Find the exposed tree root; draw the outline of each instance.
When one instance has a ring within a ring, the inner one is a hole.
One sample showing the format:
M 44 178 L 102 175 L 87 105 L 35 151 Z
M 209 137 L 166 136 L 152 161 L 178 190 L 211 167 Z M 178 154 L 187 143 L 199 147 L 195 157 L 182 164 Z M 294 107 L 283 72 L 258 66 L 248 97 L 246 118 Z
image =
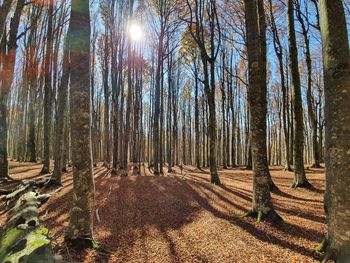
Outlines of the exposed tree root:
M 311 188 L 311 184 L 307 181 L 306 181 L 302 183 L 296 182 L 294 182 L 291 187 L 292 188 L 296 189 L 299 188 Z
M 48 187 L 53 187 L 58 188 L 62 187 L 62 183 L 57 181 L 56 179 L 52 178 L 50 178 L 46 184 L 45 182 L 45 186 Z
M 49 174 L 50 173 L 50 169 L 44 166 L 43 165 L 42 171 L 41 169 L 40 174 Z
M 112 168 L 111 173 L 110 171 L 111 176 L 114 176 L 112 177 L 117 176 L 117 172 L 115 168 Z
M 98 250 L 100 246 L 98 242 L 93 239 L 89 238 L 80 238 L 72 239 L 65 237 L 65 242 L 72 248 L 77 251 L 80 251 L 87 248 L 92 248 Z
M 290 166 L 286 165 L 285 166 L 283 170 L 283 171 L 287 171 L 292 172 L 293 170 Z
M 320 164 L 314 164 L 310 167 L 313 168 L 322 168 Z
M 103 167 L 107 167 L 105 168 L 110 169 L 110 165 L 111 166 L 109 162 L 105 161 L 103 164 Z
M 18 181 L 12 178 L 8 175 L 7 175 L 4 177 L 0 178 L 0 183 L 9 183 L 7 182 L 12 183 L 14 181 Z
M 270 187 L 270 191 L 275 191 L 279 190 L 279 189 L 276 184 L 271 180 L 273 179 L 271 179 L 269 185 Z
M 330 244 L 327 238 L 326 238 L 315 248 L 316 252 L 323 253 L 325 253 L 323 258 L 321 262 L 324 263 L 328 262 L 330 260 L 341 263 L 346 263 L 350 262 L 350 251 L 345 249 L 345 251 L 341 251 L 341 252 L 335 250 L 331 248 Z
M 279 215 L 278 215 L 274 209 L 271 209 L 267 214 L 263 213 L 260 211 L 257 212 L 252 210 L 249 211 L 241 217 L 248 217 L 255 218 L 257 219 L 257 223 L 259 223 L 263 221 L 269 222 L 273 224 L 278 224 L 284 221 L 283 220 Z
M 218 176 L 219 175 L 211 175 L 211 183 L 215 185 L 221 185 L 221 182 Z
M 128 172 L 127 169 L 125 169 L 121 168 L 120 171 L 120 176 L 122 177 L 124 177 L 128 176 Z

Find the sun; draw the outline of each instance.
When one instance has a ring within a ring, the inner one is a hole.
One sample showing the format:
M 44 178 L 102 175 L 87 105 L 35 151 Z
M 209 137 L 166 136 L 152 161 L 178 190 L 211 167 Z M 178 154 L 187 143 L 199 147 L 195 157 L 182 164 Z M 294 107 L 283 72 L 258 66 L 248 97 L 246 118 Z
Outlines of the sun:
M 132 40 L 135 41 L 139 41 L 142 37 L 142 31 L 140 26 L 136 24 L 132 24 L 129 29 L 129 33 Z

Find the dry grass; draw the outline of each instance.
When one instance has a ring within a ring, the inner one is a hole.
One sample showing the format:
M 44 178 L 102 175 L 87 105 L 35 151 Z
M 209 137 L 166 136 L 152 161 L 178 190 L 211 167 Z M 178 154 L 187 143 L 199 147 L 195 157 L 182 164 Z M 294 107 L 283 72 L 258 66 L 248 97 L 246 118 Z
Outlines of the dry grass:
M 316 245 L 322 241 L 326 228 L 323 207 L 324 169 L 307 169 L 307 176 L 314 187 L 313 189 L 291 189 L 293 174 L 289 172 L 283 172 L 281 167 L 272 167 L 271 172 L 274 180 L 280 190 L 272 194 L 274 206 L 284 220 L 283 225 L 273 226 L 263 223 L 258 224 L 252 219 L 240 217 L 251 207 L 252 189 L 252 176 L 250 171 L 239 169 L 220 170 L 219 173 L 223 186 L 214 186 L 209 183 L 209 170 L 199 171 L 192 167 L 186 166 L 182 177 L 178 168 L 175 173 L 159 177 L 150 176 L 149 171 L 142 170 L 142 176 L 111 177 L 106 169 L 100 166 L 95 168 L 96 204 L 101 221 L 97 222 L 95 214 L 94 236 L 109 253 L 87 250 L 77 253 L 67 248 L 63 242 L 64 231 L 68 224 L 70 207 L 72 202 L 72 176 L 71 171 L 63 176 L 64 188 L 49 199 L 41 209 L 41 219 L 43 224 L 49 228 L 53 236 L 54 249 L 68 260 L 88 262 L 317 262 L 321 256 L 315 252 Z M 39 178 L 41 165 L 11 163 L 11 176 L 16 179 L 31 178 Z M 4 223 L 4 214 L 0 219 L 0 224 Z

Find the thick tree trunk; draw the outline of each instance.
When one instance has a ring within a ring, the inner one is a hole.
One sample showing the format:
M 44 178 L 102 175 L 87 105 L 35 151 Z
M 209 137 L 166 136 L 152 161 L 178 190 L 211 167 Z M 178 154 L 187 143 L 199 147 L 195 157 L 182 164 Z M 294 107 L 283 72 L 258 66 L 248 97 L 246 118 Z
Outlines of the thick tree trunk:
M 245 0 L 246 29 L 247 31 L 247 43 L 249 74 L 248 99 L 250 106 L 249 116 L 250 114 L 250 137 L 252 153 L 253 167 L 253 206 L 250 215 L 258 217 L 258 221 L 265 219 L 275 222 L 282 220 L 274 209 L 271 201 L 270 188 L 270 175 L 267 161 L 266 142 L 266 124 L 267 104 L 266 65 L 266 59 L 264 59 L 267 44 L 262 42 L 266 40 L 265 35 L 266 33 L 263 19 L 265 19 L 263 13 L 263 4 L 262 0 L 257 0 L 251 1 Z
M 326 260 L 331 258 L 338 262 L 350 262 L 350 165 L 350 152 L 349 148 L 350 142 L 350 109 L 349 105 L 350 97 L 350 62 L 348 38 L 344 12 L 341 0 L 320 0 L 320 14 L 324 69 L 325 95 L 325 112 L 326 134 L 325 138 L 326 150 L 326 178 L 325 209 L 327 218 L 328 232 L 327 237 Z
M 93 231 L 94 185 L 92 166 L 90 114 L 90 25 L 89 2 L 84 0 L 73 0 L 71 8 L 70 30 L 68 33 L 70 36 L 70 53 L 71 71 L 70 108 L 70 122 L 71 128 L 72 150 L 73 182 L 73 203 L 71 211 L 69 224 L 65 234 L 65 239 L 74 245 L 79 247 L 92 246 Z M 76 32 L 79 32 L 78 36 Z
M 293 0 L 288 0 L 288 6 L 287 10 L 288 16 L 289 47 L 291 79 L 291 83 L 293 91 L 293 95 L 292 97 L 293 101 L 294 123 L 294 145 L 293 149 L 294 161 L 294 176 L 293 187 L 307 187 L 310 185 L 305 175 L 304 164 L 304 135 L 303 112 L 300 78 L 298 63 L 298 58 L 296 38 L 295 34 L 294 17 L 294 11 Z

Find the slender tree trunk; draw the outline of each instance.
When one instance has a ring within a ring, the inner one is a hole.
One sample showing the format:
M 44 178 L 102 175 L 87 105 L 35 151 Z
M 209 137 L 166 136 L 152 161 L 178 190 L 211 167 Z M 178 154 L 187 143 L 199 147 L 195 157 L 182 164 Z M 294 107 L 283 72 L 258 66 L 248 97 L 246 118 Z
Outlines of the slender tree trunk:
M 36 85 L 31 85 L 30 91 L 30 99 L 28 112 L 29 130 L 27 146 L 27 148 L 29 151 L 29 162 L 37 163 L 36 162 L 36 153 L 35 134 L 35 117 L 34 106 L 35 95 L 34 97 L 35 92 L 34 88 L 36 88 Z
M 198 94 L 199 90 L 198 75 L 198 68 L 196 62 L 195 63 L 194 67 L 195 77 L 195 143 L 196 141 L 195 148 L 195 160 L 196 166 L 199 170 L 201 168 L 200 159 L 200 150 L 199 131 L 199 115 Z
M 50 146 L 51 128 L 52 106 L 52 93 L 51 72 L 52 74 L 51 67 L 52 63 L 51 62 L 52 51 L 53 25 L 53 0 L 49 0 L 48 19 L 47 40 L 46 44 L 45 63 L 45 72 L 44 95 L 44 152 L 43 167 L 41 173 L 45 174 L 50 172 Z
M 16 6 L 13 17 L 11 19 L 10 27 L 8 45 L 1 45 L 1 61 L 2 65 L 7 65 L 2 67 L 0 74 L 1 74 L 0 99 L 0 179 L 9 178 L 8 171 L 8 119 L 7 121 L 8 113 L 7 104 L 8 98 L 14 75 L 15 64 L 17 47 L 17 35 L 20 19 L 24 5 L 24 0 L 18 0 Z M 2 41 L 6 40 L 3 37 Z
M 56 123 L 55 127 L 56 133 L 55 141 L 54 158 L 54 171 L 51 179 L 54 184 L 61 185 L 61 180 L 63 164 L 64 148 L 64 137 L 65 129 L 64 131 L 67 108 L 67 104 L 68 88 L 70 65 L 69 64 L 69 34 L 66 38 L 66 42 L 64 48 L 63 60 L 62 67 L 62 76 L 60 85 L 58 91 L 58 102 Z
M 210 149 L 209 158 L 210 171 L 211 181 L 212 184 L 220 185 L 221 183 L 217 171 L 217 128 L 216 114 L 215 103 L 215 61 L 210 62 L 210 88 L 209 85 L 209 76 L 207 76 L 207 84 L 206 93 L 208 102 L 209 110 L 209 132 L 210 142 L 209 151 Z M 208 69 L 204 69 L 204 71 L 208 72 Z
M 6 24 L 6 20 L 9 13 L 11 9 L 11 7 L 13 0 L 4 0 L 0 6 L 0 40 L 1 40 L 5 32 L 4 29 Z
M 283 58 L 283 49 L 277 29 L 272 4 L 272 0 L 269 0 L 269 6 L 271 21 L 271 25 L 273 34 L 274 46 L 275 52 L 278 59 L 279 64 L 280 76 L 281 80 L 282 98 L 282 112 L 283 124 L 283 128 L 285 143 L 285 170 L 291 171 L 290 159 L 289 140 L 288 122 L 287 118 L 288 110 L 287 103 L 288 105 L 288 98 L 286 88 L 286 82 L 284 73 Z
M 225 111 L 226 100 L 225 83 L 225 69 L 224 71 L 225 65 L 225 56 L 223 52 L 222 57 L 222 74 L 221 79 L 222 77 L 221 83 L 222 106 L 222 108 L 221 108 L 223 120 L 222 121 L 223 125 L 222 130 L 222 137 L 223 135 L 222 144 L 222 160 L 223 168 L 226 169 L 227 169 L 227 161 L 229 158 L 230 157 L 226 155 L 226 146 L 227 142 L 226 129 L 226 123 L 228 116 L 226 116 Z
M 294 11 L 293 0 L 288 0 L 288 4 L 287 8 L 288 18 L 289 46 L 290 65 L 291 77 L 291 83 L 293 92 L 292 101 L 293 99 L 294 125 L 294 145 L 293 149 L 294 163 L 294 179 L 292 187 L 296 188 L 299 187 L 307 187 L 310 185 L 306 177 L 304 167 L 304 135 L 303 112 L 300 78 L 298 62 L 298 57 L 294 21 Z
M 321 167 L 320 166 L 319 153 L 318 149 L 317 134 L 317 117 L 316 111 L 314 108 L 314 99 L 312 93 L 312 63 L 310 47 L 310 42 L 308 34 L 308 26 L 309 22 L 307 18 L 308 14 L 306 14 L 306 21 L 304 21 L 303 15 L 301 11 L 301 7 L 299 1 L 296 2 L 297 17 L 300 23 L 305 44 L 305 57 L 307 68 L 307 108 L 308 114 L 310 121 L 312 133 L 312 140 L 313 162 L 312 167 L 317 168 Z
M 110 137 L 110 114 L 109 116 L 110 110 L 110 101 L 109 96 L 110 98 L 109 83 L 109 43 L 108 38 L 109 40 L 108 31 L 108 25 L 106 25 L 105 35 L 104 42 L 104 56 L 103 60 L 104 64 L 103 75 L 103 80 L 104 102 L 104 146 L 103 144 L 104 154 L 103 156 L 104 160 L 104 165 L 108 168 L 110 167 L 111 157 L 111 150 L 110 144 L 111 146 Z
M 155 83 L 155 93 L 154 108 L 153 131 L 153 159 L 154 173 L 156 176 L 160 174 L 159 169 L 160 156 L 159 155 L 159 143 L 161 143 L 159 139 L 159 134 L 160 104 L 160 99 L 161 93 L 160 95 L 161 83 L 161 76 L 163 49 L 163 36 L 164 34 L 161 28 L 158 45 L 157 65 Z

